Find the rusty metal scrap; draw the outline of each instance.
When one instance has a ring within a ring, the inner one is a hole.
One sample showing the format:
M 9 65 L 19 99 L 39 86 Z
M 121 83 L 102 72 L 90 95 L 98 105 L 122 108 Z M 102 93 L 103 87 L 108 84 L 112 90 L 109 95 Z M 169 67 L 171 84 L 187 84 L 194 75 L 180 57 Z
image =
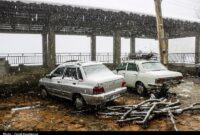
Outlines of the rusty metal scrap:
M 142 126 L 143 128 L 147 128 L 149 121 L 158 117 L 161 116 L 169 117 L 171 122 L 173 126 L 175 131 L 178 131 L 174 117 L 176 115 L 178 115 L 186 111 L 189 111 L 200 110 L 200 103 L 195 103 L 189 106 L 190 107 L 181 108 L 180 105 L 180 101 L 178 100 L 174 101 L 176 102 L 167 101 L 167 99 L 162 98 L 160 99 L 149 99 L 142 102 L 138 104 L 134 105 L 128 105 L 112 106 L 106 107 L 105 110 L 98 112 L 98 115 L 100 115 L 108 117 L 117 117 L 117 118 L 116 122 L 120 125 L 118 126 L 122 126 L 126 123 L 134 122 L 137 124 L 143 125 Z

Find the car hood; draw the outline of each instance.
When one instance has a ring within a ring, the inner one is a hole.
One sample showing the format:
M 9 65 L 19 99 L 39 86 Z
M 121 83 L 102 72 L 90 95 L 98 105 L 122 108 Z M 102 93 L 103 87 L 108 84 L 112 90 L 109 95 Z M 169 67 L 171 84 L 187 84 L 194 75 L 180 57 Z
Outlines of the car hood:
M 160 78 L 173 77 L 182 76 L 182 73 L 168 70 L 161 70 L 159 71 L 149 71 L 148 70 L 147 75 L 152 76 L 154 76 Z

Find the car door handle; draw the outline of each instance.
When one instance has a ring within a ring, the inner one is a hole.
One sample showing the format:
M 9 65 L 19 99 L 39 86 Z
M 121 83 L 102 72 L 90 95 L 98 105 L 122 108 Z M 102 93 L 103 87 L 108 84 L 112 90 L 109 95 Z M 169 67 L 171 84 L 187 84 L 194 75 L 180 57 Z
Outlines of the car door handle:
M 73 83 L 73 85 L 76 85 L 76 83 Z
M 61 83 L 61 81 L 57 81 L 57 83 Z

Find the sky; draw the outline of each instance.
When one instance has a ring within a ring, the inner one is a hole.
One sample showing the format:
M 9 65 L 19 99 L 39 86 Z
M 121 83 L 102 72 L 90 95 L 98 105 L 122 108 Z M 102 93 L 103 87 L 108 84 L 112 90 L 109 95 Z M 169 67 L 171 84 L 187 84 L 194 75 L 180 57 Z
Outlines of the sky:
M 55 0 L 21 0 L 27 2 L 42 2 L 61 5 L 63 4 L 86 6 L 88 7 L 99 8 L 115 10 L 119 10 L 146 14 L 155 15 L 154 0 Z M 0 33 L 0 53 L 42 53 L 42 39 L 41 35 L 37 34 L 31 35 L 33 34 L 10 34 Z M 162 13 L 164 17 L 177 18 L 194 21 L 199 21 L 197 18 L 197 12 L 200 11 L 200 0 L 162 0 Z M 56 52 L 60 53 L 77 52 L 90 52 L 90 38 L 86 36 L 76 36 L 60 35 L 56 35 Z M 176 39 L 169 39 L 169 53 L 178 53 L 176 52 L 185 53 L 194 53 L 194 49 L 195 37 Z M 148 52 L 153 51 L 158 53 L 159 51 L 158 46 L 158 42 L 153 39 L 140 39 L 136 38 L 136 51 L 143 50 L 141 51 Z M 97 52 L 113 52 L 113 37 L 103 37 L 97 36 Z M 121 38 L 121 43 L 122 53 L 129 52 L 130 50 L 130 39 Z

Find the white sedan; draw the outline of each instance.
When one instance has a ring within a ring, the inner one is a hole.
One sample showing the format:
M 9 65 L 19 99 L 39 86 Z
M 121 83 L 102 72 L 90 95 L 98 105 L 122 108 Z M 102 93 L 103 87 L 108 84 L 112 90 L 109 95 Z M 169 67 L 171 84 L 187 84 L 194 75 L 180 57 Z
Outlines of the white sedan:
M 151 90 L 163 91 L 167 91 L 172 85 L 180 84 L 182 81 L 183 77 L 182 73 L 168 70 L 166 67 L 159 62 L 154 60 L 128 60 L 130 61 L 125 61 L 120 64 L 113 72 L 116 74 L 121 75 L 123 75 L 126 81 L 127 88 L 128 87 L 135 88 L 138 94 L 143 95 L 147 94 L 147 93 L 151 92 Z

